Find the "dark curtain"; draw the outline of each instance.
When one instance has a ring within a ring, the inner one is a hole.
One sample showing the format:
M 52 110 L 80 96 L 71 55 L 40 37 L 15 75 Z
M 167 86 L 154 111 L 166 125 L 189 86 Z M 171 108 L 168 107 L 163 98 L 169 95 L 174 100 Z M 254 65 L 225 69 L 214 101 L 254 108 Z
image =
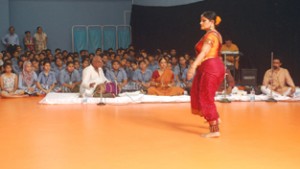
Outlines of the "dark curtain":
M 146 49 L 152 51 L 158 48 L 168 50 L 173 48 L 177 49 L 179 53 L 188 52 L 194 55 L 194 46 L 204 33 L 199 27 L 200 15 L 203 11 L 210 10 L 216 11 L 222 18 L 222 23 L 218 29 L 225 38 L 230 37 L 239 47 L 244 54 L 241 58 L 241 68 L 256 68 L 258 71 L 258 81 L 261 82 L 265 71 L 270 68 L 270 58 L 272 50 L 275 56 L 280 57 L 283 63 L 282 67 L 288 68 L 296 84 L 299 85 L 300 79 L 300 18 L 300 1 L 294 0 L 282 1 L 284 0 L 262 0 L 258 1 L 250 0 L 207 0 L 205 1 L 186 5 L 170 7 L 148 7 L 133 5 L 132 10 L 131 21 L 133 40 L 133 44 L 139 49 Z

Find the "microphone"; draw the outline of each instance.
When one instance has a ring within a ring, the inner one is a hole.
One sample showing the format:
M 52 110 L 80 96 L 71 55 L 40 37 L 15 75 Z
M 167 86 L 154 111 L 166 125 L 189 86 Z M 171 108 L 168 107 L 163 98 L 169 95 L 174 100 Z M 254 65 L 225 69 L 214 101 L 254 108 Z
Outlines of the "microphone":
M 106 105 L 103 101 L 103 92 L 105 91 L 100 91 L 100 102 L 96 105 L 101 106 Z M 107 81 L 106 82 L 105 80 L 104 85 L 106 85 Z M 101 90 L 101 87 L 100 88 Z
M 116 84 L 115 92 L 116 97 L 118 94 L 118 83 L 116 79 L 115 80 L 115 86 Z
M 272 70 L 271 75 L 271 80 L 270 89 L 270 93 L 267 100 L 265 101 L 268 102 L 276 102 L 278 101 L 274 99 L 273 94 L 272 85 L 273 87 L 273 71 L 274 73 L 273 61 L 274 55 L 272 51 L 271 54 L 271 72 Z M 270 85 L 267 85 L 267 89 L 268 87 Z

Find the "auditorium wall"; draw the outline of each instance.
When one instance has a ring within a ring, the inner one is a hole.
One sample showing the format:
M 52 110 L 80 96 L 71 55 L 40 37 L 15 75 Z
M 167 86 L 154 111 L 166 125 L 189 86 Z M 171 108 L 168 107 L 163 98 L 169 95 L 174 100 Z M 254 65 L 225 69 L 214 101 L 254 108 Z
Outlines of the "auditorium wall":
M 124 24 L 124 11 L 131 11 L 131 0 L 8 0 L 0 0 L 0 14 L 1 19 L 0 24 L 0 36 L 2 37 L 7 31 L 9 25 L 15 26 L 17 35 L 22 38 L 26 30 L 33 32 L 35 32 L 37 26 L 42 26 L 49 37 L 49 48 L 54 49 L 59 47 L 67 50 L 71 50 L 71 29 L 73 25 L 115 25 Z M 3 45 L 1 45 L 1 49 L 3 49 Z

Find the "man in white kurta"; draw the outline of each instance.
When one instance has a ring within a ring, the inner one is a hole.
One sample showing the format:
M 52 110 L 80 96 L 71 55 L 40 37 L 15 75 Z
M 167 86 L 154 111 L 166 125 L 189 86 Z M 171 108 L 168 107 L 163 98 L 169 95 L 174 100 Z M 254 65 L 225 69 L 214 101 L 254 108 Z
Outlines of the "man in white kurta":
M 263 83 L 261 87 L 262 94 L 263 93 L 267 95 L 271 95 L 271 90 L 273 96 L 287 96 L 296 97 L 300 96 L 300 89 L 296 87 L 287 69 L 281 67 L 281 63 L 280 59 L 277 58 L 273 60 L 273 69 L 271 69 L 267 70 L 264 76 Z
M 105 76 L 101 67 L 102 63 L 102 60 L 100 56 L 95 56 L 92 60 L 92 61 L 91 65 L 90 65 L 83 70 L 82 77 L 82 82 L 80 88 L 80 92 L 81 96 L 86 96 L 90 97 L 93 96 L 94 91 L 99 84 L 102 84 L 106 82 L 109 82 Z

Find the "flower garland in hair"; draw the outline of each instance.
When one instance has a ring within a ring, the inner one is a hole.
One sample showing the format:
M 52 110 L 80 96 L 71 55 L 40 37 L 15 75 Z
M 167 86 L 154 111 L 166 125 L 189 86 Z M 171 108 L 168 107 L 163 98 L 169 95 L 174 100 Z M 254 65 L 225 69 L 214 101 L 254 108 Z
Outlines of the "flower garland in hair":
M 217 25 L 218 26 L 221 22 L 222 20 L 220 16 L 216 16 L 215 25 Z

